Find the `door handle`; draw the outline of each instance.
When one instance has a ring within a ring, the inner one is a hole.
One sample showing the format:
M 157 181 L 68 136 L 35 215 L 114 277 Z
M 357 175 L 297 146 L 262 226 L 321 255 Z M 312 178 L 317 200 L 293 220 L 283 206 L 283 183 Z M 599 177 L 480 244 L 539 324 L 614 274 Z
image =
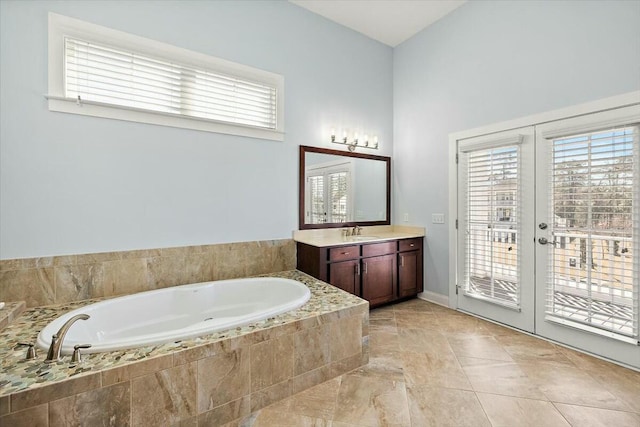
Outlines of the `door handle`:
M 356 275 L 360 275 L 360 266 L 358 262 L 356 265 L 355 263 L 355 273 Z
M 549 240 L 544 237 L 542 237 L 538 239 L 538 242 L 543 245 L 545 245 L 550 244 L 555 246 L 555 245 L 559 243 L 559 242 L 555 241 L 557 240 L 551 241 L 547 241 Z

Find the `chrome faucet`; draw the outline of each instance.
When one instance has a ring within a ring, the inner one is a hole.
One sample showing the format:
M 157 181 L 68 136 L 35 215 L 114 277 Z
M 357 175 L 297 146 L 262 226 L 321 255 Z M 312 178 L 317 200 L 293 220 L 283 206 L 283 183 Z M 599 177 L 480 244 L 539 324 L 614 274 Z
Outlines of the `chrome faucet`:
M 361 227 L 357 225 L 353 228 L 352 235 L 361 235 L 362 227 Z
M 90 318 L 90 316 L 86 314 L 79 314 L 69 319 L 59 330 L 56 334 L 52 335 L 51 345 L 48 350 L 47 359 L 46 357 L 45 362 L 50 363 L 58 361 L 61 359 L 61 350 L 64 338 L 70 327 L 78 320 L 86 320 Z

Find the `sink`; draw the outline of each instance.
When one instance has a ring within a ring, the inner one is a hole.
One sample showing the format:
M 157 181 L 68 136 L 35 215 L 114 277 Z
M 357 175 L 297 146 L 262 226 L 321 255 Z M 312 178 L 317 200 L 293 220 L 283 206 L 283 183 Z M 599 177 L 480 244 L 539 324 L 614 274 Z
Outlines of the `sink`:
M 380 239 L 380 238 L 381 237 L 377 236 L 357 235 L 355 236 L 349 236 L 347 239 L 354 241 L 362 241 Z

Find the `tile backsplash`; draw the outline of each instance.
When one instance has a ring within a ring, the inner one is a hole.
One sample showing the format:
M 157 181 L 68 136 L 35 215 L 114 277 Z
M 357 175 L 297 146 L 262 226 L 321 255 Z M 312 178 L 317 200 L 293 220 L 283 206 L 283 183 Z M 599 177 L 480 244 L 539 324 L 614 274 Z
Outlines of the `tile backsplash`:
M 138 292 L 191 283 L 235 278 L 295 269 L 296 263 L 296 246 L 292 239 L 247 242 L 142 250 L 33 258 L 0 260 L 0 301 L 25 301 L 28 307 L 65 303 L 93 298 L 130 294 Z

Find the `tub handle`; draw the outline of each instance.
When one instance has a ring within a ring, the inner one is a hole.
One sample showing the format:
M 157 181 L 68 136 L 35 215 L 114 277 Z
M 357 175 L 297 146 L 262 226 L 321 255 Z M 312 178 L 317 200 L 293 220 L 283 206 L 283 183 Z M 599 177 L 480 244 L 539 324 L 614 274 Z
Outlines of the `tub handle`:
M 82 349 L 87 349 L 91 347 L 93 345 L 89 344 L 81 344 L 79 345 L 74 345 L 74 350 L 71 361 L 73 363 L 78 363 L 82 362 L 81 348 Z
M 37 353 L 33 343 L 19 343 L 16 345 L 21 346 L 26 346 L 28 347 L 26 355 L 25 360 L 29 360 L 33 359 L 37 357 Z

